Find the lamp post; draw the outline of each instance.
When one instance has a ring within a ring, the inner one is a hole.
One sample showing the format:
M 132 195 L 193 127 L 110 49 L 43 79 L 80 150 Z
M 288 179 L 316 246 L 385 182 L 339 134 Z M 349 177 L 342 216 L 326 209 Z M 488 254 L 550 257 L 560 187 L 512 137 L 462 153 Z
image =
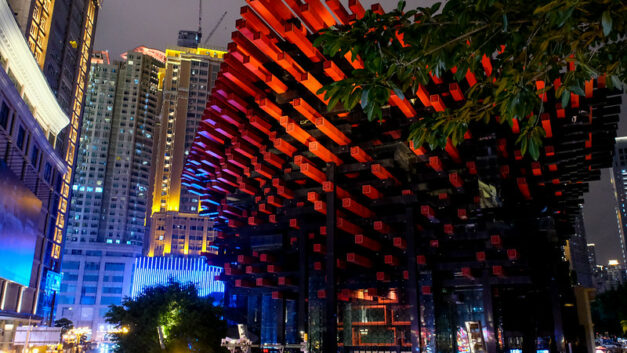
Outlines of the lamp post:
M 81 349 L 81 343 L 84 342 L 88 335 L 91 335 L 92 331 L 89 327 L 81 327 L 79 328 L 72 328 L 62 336 L 64 342 L 69 343 L 75 344 L 75 352 L 80 353 Z

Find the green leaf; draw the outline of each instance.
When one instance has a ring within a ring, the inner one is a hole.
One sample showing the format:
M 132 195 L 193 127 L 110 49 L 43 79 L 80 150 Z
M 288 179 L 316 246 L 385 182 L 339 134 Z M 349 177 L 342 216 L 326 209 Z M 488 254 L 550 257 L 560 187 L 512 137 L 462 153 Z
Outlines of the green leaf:
M 508 28 L 508 19 L 506 14 L 504 12 L 503 17 L 503 32 L 507 32 Z
M 364 111 L 365 111 L 369 103 L 368 99 L 369 89 L 363 89 L 361 96 L 361 106 Z
M 609 10 L 607 10 L 603 12 L 601 22 L 602 22 L 603 32 L 604 36 L 608 36 L 610 34 L 612 27 L 612 19 Z
M 615 75 L 611 75 L 610 78 L 610 80 L 615 89 L 619 89 L 620 90 L 622 86 L 622 83 L 620 79 Z
M 398 3 L 397 10 L 399 11 L 403 11 L 406 5 L 406 1 L 404 0 L 400 0 Z
M 430 10 L 432 14 L 438 11 L 441 5 L 441 2 L 438 2 L 434 4 L 430 9 Z
M 569 9 L 562 13 L 560 11 L 560 14 L 562 17 L 558 25 L 558 27 L 560 27 L 561 28 L 572 15 L 573 12 L 575 8 L 574 6 L 572 7 L 569 8 Z
M 402 100 L 406 99 L 405 98 L 404 94 L 403 94 L 402 90 L 401 90 L 397 87 L 396 87 L 393 89 L 395 94 Z
M 585 91 L 578 85 L 572 85 L 568 87 L 568 90 L 580 96 L 585 96 Z
M 521 154 L 524 156 L 526 153 L 528 145 L 528 139 L 526 136 L 522 135 L 521 136 Z
M 538 160 L 540 153 L 540 148 L 541 140 L 538 138 L 532 136 L 529 140 L 528 150 L 529 150 L 530 155 L 533 159 L 534 160 Z
M 566 108 L 569 102 L 570 98 L 570 94 L 569 90 L 565 89 L 564 88 L 561 98 L 561 102 L 562 108 Z

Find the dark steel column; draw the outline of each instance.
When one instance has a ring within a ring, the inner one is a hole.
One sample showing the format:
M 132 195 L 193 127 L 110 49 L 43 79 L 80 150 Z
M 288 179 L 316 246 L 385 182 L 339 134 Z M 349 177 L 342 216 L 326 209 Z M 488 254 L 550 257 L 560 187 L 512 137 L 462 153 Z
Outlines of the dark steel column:
M 326 247 L 326 303 L 325 332 L 323 345 L 324 349 L 324 353 L 337 353 L 337 308 L 336 285 L 336 252 L 335 254 L 336 218 L 335 163 L 327 163 L 327 180 L 333 184 L 332 191 L 326 193 L 327 214 L 326 219 L 327 236 Z
M 483 301 L 485 322 L 483 324 L 488 334 L 486 338 L 486 347 L 488 353 L 496 353 L 496 334 L 494 325 L 493 308 L 493 298 L 492 287 L 490 283 L 490 274 L 488 270 L 485 270 L 483 276 L 482 284 L 483 290 Z
M 562 316 L 560 296 L 559 291 L 558 285 L 554 276 L 550 279 L 549 290 L 550 290 L 554 328 L 554 338 L 555 348 L 557 352 L 562 353 L 566 352 L 565 337 L 564 337 Z
M 307 328 L 307 310 L 308 288 L 308 262 L 307 235 L 304 230 L 300 230 L 298 240 L 299 266 L 299 278 L 298 309 L 298 328 L 299 332 L 306 332 Z
M 414 207 L 407 207 L 405 216 L 406 220 L 406 231 L 408 266 L 408 271 L 407 292 L 409 305 L 411 328 L 411 336 L 412 352 L 421 352 L 420 329 L 420 308 L 418 288 L 418 276 L 416 256 L 416 242 L 415 235 L 414 212 Z

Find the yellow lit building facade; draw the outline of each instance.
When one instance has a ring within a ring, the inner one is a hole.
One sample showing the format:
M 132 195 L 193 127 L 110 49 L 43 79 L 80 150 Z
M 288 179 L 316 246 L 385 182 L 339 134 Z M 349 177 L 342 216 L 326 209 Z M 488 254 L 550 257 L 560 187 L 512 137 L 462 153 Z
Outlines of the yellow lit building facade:
M 159 133 L 159 146 L 157 151 L 149 242 L 147 250 L 149 256 L 179 255 L 197 255 L 208 250 L 214 235 L 212 224 L 205 218 L 199 216 L 199 201 L 197 196 L 187 191 L 181 183 L 181 176 L 186 157 L 206 105 L 208 96 L 212 88 L 225 52 L 211 49 L 178 47 L 166 50 L 166 65 L 161 73 L 163 93 L 162 118 Z

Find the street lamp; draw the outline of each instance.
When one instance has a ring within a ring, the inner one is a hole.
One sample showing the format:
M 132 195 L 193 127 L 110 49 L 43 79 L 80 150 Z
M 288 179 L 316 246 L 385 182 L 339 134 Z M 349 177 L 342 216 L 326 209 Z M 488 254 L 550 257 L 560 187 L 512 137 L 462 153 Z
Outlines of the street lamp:
M 77 353 L 80 353 L 81 349 L 81 343 L 85 342 L 88 335 L 91 335 L 92 331 L 89 327 L 81 327 L 77 328 L 72 328 L 62 336 L 64 342 L 68 343 L 75 344 L 76 350 Z

